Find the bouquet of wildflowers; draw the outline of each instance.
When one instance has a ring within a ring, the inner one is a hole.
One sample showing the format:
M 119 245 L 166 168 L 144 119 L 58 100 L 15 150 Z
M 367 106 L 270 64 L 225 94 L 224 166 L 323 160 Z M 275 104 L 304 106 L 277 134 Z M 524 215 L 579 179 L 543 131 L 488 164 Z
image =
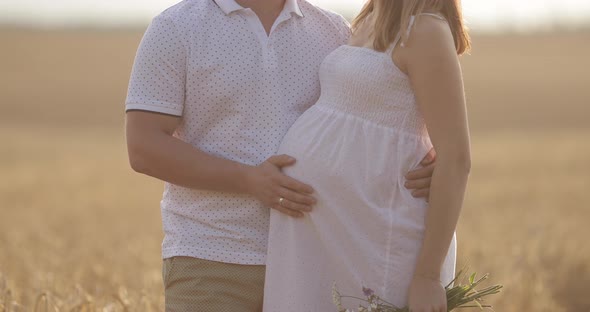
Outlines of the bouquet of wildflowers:
M 450 286 L 463 276 L 463 271 L 459 271 L 454 280 L 445 287 L 447 299 L 447 311 L 452 311 L 457 308 L 477 307 L 481 309 L 492 306 L 483 304 L 483 298 L 500 292 L 502 285 L 493 285 L 480 290 L 475 289 L 479 284 L 488 278 L 488 274 L 476 280 L 476 273 L 471 274 L 466 285 L 460 285 Z M 332 291 L 334 304 L 338 307 L 338 312 L 355 312 L 352 310 L 343 308 L 341 302 L 341 298 L 354 298 L 366 302 L 367 306 L 359 305 L 357 312 L 410 312 L 409 307 L 399 308 L 390 303 L 385 301 L 375 294 L 373 290 L 363 287 L 363 292 L 366 297 L 366 299 L 349 296 L 343 296 L 338 292 L 335 283 Z

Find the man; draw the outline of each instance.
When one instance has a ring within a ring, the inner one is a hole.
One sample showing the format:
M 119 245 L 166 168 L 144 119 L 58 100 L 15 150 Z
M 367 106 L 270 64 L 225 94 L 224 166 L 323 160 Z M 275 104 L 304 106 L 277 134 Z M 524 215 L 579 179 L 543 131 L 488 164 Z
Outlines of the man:
M 349 39 L 348 23 L 340 16 L 321 9 L 303 0 L 185 0 L 154 18 L 143 38 L 135 60 L 126 103 L 126 130 L 130 164 L 134 170 L 167 182 L 161 204 L 164 233 L 163 252 L 163 274 L 167 311 L 261 311 L 262 304 L 269 208 L 276 209 L 296 218 L 311 210 L 315 201 L 312 187 L 282 174 L 281 168 L 295 164 L 296 160 L 286 155 L 274 155 L 284 135 L 294 121 L 318 99 L 320 91 L 318 73 L 320 65 L 325 56 Z M 407 187 L 413 188 L 416 196 L 427 197 L 434 156 L 429 155 L 423 163 L 425 167 L 413 173 Z

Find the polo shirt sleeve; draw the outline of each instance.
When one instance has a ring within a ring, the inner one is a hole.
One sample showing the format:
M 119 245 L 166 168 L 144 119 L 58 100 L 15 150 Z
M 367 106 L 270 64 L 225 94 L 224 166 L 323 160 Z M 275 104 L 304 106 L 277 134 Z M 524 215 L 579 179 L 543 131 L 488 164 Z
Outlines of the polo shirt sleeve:
M 338 15 L 339 23 L 338 22 L 339 28 L 344 40 L 348 41 L 351 35 L 351 26 L 349 22 L 342 16 L 340 15 Z
M 159 15 L 152 20 L 141 41 L 135 59 L 129 83 L 126 104 L 126 111 L 133 110 L 144 110 L 178 116 L 182 116 L 185 96 L 186 65 L 187 51 L 182 37 L 171 19 L 165 16 Z
M 332 13 L 330 17 L 331 17 L 332 22 L 339 32 L 341 43 L 344 44 L 348 43 L 351 33 L 350 23 L 342 16 L 341 15 L 336 13 Z

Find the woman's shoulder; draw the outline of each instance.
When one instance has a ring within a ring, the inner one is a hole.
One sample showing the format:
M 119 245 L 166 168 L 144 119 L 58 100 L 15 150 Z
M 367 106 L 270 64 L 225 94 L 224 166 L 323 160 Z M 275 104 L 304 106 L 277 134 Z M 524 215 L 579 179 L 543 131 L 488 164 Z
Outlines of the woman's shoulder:
M 437 48 L 450 47 L 454 49 L 454 40 L 452 32 L 448 23 L 442 16 L 432 13 L 422 13 L 422 14 L 415 16 L 409 37 L 405 45 L 408 48 L 416 47 L 425 48 Z
M 403 44 L 397 56 L 394 60 L 404 72 L 411 75 L 412 68 L 422 68 L 425 66 L 429 68 L 437 68 L 441 65 L 456 62 L 457 55 L 454 38 L 450 27 L 446 20 L 434 16 L 424 15 L 420 15 L 415 17 L 410 33 L 407 39 Z

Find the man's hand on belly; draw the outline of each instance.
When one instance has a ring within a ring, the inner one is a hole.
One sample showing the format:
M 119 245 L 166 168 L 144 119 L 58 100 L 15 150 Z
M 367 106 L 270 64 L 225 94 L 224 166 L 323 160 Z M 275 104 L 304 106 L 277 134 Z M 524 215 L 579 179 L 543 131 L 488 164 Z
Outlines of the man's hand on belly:
M 288 215 L 295 217 L 302 217 L 304 212 L 308 212 L 312 210 L 312 206 L 316 203 L 316 199 L 311 195 L 314 191 L 312 187 L 294 179 L 282 173 L 281 168 L 294 165 L 295 159 L 287 155 L 277 155 L 271 157 L 261 164 L 248 171 L 246 179 L 249 193 L 259 200 L 266 206 L 277 210 Z

